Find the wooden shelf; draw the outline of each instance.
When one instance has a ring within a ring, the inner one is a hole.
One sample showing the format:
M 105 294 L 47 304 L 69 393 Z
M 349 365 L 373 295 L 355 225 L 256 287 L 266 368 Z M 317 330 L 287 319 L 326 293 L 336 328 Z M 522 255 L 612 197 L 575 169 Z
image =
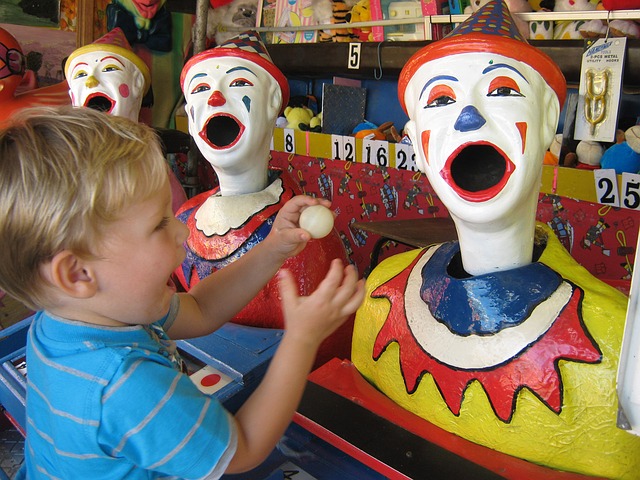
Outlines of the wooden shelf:
M 313 77 L 333 75 L 350 76 L 361 78 L 375 78 L 382 65 L 382 78 L 396 79 L 408 59 L 418 50 L 429 43 L 429 41 L 362 43 L 360 68 L 356 71 L 348 68 L 349 43 L 283 44 L 266 46 L 275 64 L 289 77 Z M 569 84 L 579 84 L 583 45 L 582 40 L 536 40 L 529 42 L 550 56 L 561 68 Z M 623 82 L 625 88 L 631 89 L 640 87 L 640 39 L 627 40 L 628 49 Z

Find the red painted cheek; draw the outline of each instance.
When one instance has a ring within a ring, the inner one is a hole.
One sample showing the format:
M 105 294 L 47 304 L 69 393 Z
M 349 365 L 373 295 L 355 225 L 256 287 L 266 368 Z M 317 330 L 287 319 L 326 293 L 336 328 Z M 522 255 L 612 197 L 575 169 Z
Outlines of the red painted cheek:
M 522 151 L 523 155 L 526 147 L 527 123 L 526 122 L 516 122 L 516 126 L 521 136 Z
M 431 131 L 423 131 L 421 135 L 421 140 L 426 163 L 429 164 L 429 159 L 428 154 L 429 150 L 430 132 Z
M 119 91 L 120 95 L 124 98 L 128 98 L 130 94 L 130 90 L 128 85 L 127 84 L 123 84 L 119 86 Z

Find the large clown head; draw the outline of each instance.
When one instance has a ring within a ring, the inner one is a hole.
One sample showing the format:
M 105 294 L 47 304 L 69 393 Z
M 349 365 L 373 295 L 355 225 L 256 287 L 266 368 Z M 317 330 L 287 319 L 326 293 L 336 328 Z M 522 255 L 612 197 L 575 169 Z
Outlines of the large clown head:
M 76 49 L 68 58 L 65 65 L 65 73 L 69 88 L 69 92 L 73 106 L 88 107 L 107 112 L 111 114 L 125 117 L 137 123 L 143 98 L 151 86 L 149 68 L 138 56 L 134 54 L 121 29 L 117 27 L 91 44 Z
M 190 133 L 202 154 L 214 168 L 220 183 L 220 194 L 225 195 L 252 193 L 264 189 L 267 185 L 269 147 L 277 116 L 288 102 L 289 90 L 286 78 L 271 60 L 266 49 L 255 33 L 248 32 L 235 37 L 223 44 L 195 55 L 186 64 L 182 71 L 180 80 L 185 99 Z
M 433 43 L 418 51 L 406 64 L 399 78 L 399 99 L 410 120 L 405 128 L 413 143 L 418 167 L 427 174 L 430 183 L 456 222 L 464 267 L 470 275 L 518 267 L 531 262 L 537 201 L 544 154 L 555 133 L 566 87 L 561 71 L 550 58 L 527 43 L 520 35 L 504 3 L 492 0 L 444 39 Z
M 21 82 L 25 71 L 26 62 L 20 46 L 17 40 L 6 30 L 0 28 L 0 101 L 14 97 L 16 89 Z

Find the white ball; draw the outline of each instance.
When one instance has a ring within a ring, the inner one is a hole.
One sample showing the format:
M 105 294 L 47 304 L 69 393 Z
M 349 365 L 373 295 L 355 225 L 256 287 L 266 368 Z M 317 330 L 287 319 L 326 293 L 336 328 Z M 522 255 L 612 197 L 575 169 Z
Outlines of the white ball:
M 334 223 L 334 216 L 331 210 L 321 205 L 314 205 L 303 210 L 300 216 L 299 223 L 300 227 L 308 232 L 312 238 L 317 239 L 327 236 L 332 230 Z

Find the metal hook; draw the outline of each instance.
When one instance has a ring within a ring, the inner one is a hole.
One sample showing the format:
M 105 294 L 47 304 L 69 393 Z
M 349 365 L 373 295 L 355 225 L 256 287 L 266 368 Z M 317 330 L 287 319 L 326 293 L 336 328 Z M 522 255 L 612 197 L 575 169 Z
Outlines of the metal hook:
M 377 80 L 381 80 L 383 76 L 383 69 L 381 59 L 381 47 L 383 42 L 379 42 L 377 46 L 377 57 L 378 65 L 374 70 L 374 78 Z
M 611 10 L 607 10 L 607 26 L 605 36 L 605 42 L 608 41 L 610 32 L 610 20 Z
M 597 125 L 605 119 L 607 103 L 606 96 L 608 92 L 608 87 L 609 75 L 607 71 L 596 72 L 591 69 L 586 71 L 586 86 L 584 110 L 584 114 L 587 121 L 591 126 L 591 134 L 593 137 Z

